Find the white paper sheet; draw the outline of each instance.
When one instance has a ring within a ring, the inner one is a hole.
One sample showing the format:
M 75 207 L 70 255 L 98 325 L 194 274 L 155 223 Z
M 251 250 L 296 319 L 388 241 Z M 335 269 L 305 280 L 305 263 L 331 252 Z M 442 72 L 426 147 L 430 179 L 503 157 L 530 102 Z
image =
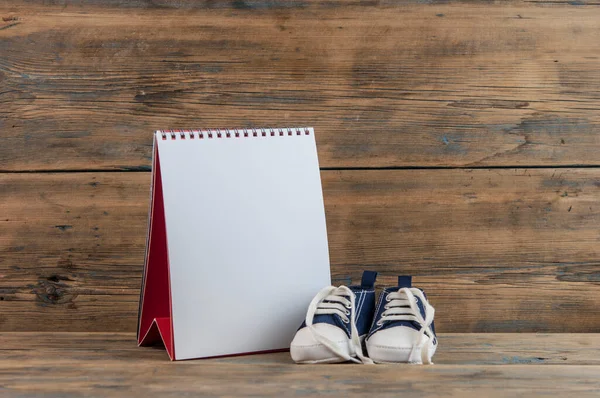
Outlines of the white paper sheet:
M 309 302 L 319 289 L 330 284 L 330 272 L 325 217 L 314 131 L 305 136 L 303 127 L 302 135 L 282 136 L 244 137 L 191 139 L 169 138 L 163 140 L 159 132 L 157 138 L 162 178 L 171 280 L 172 310 L 176 360 L 287 348 L 305 314 Z

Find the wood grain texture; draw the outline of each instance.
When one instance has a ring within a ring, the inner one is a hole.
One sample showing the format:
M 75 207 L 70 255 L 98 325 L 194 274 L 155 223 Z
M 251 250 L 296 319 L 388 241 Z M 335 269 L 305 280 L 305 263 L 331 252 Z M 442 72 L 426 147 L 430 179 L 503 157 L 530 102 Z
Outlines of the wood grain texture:
M 479 333 L 440 333 L 438 337 L 440 344 L 435 356 L 435 363 L 439 365 L 496 365 L 519 364 L 567 365 L 600 365 L 600 335 L 592 333 L 581 334 Z M 163 347 L 137 347 L 135 333 L 67 332 L 2 332 L 0 336 L 3 343 L 0 349 L 3 359 L 14 361 L 27 361 L 44 357 L 57 361 L 69 362 L 75 356 L 81 359 L 86 357 L 90 360 L 116 360 L 132 363 L 143 361 L 156 364 L 163 364 L 169 359 Z M 201 362 L 225 364 L 275 364 L 288 365 L 293 364 L 288 353 L 269 354 L 209 359 Z
M 220 396 L 294 396 L 303 395 L 360 396 L 418 396 L 483 397 L 529 396 L 536 397 L 575 396 L 597 396 L 600 392 L 600 366 L 598 362 L 599 335 L 595 334 L 559 335 L 496 334 L 476 335 L 441 335 L 439 352 L 434 366 L 388 365 L 365 366 L 357 365 L 294 365 L 286 353 L 170 363 L 165 353 L 159 349 L 135 348 L 134 334 L 1 333 L 0 386 L 5 397 L 42 395 L 46 397 L 111 396 L 139 396 L 158 395 L 167 397 L 187 395 Z M 561 365 L 545 365 L 546 357 L 555 358 Z
M 363 268 L 381 271 L 380 286 L 391 285 L 396 274 L 413 274 L 437 310 L 436 325 L 441 332 L 600 332 L 600 267 L 599 224 L 600 171 L 596 169 L 488 170 L 404 170 L 322 171 L 334 284 L 356 283 Z M 4 212 L 0 222 L 0 331 L 134 331 L 146 233 L 149 173 L 106 172 L 102 173 L 30 173 L 0 174 L 0 191 Z
M 342 8 L 335 2 L 259 2 L 123 1 L 63 2 L 51 7 L 40 1 L 25 3 L 11 0 L 0 6 L 0 126 L 3 142 L 0 148 L 0 171 L 54 170 L 149 170 L 152 131 L 159 128 L 204 127 L 247 127 L 269 125 L 315 125 L 322 167 L 600 165 L 597 153 L 600 146 L 600 39 L 600 7 L 563 4 L 548 5 L 531 2 L 423 4 L 416 2 L 345 2 Z

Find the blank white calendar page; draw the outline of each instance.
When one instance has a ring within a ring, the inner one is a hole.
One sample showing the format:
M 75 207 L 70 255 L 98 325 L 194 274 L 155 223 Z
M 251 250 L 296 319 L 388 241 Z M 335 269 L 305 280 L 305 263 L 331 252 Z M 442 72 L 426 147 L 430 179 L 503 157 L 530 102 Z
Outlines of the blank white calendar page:
M 325 217 L 314 131 L 310 128 L 307 136 L 303 127 L 301 135 L 277 135 L 222 138 L 191 138 L 186 134 L 186 139 L 157 136 L 163 188 L 171 281 L 172 309 L 176 358 L 181 359 L 287 348 L 304 317 L 309 302 L 320 289 L 330 284 L 330 272 Z

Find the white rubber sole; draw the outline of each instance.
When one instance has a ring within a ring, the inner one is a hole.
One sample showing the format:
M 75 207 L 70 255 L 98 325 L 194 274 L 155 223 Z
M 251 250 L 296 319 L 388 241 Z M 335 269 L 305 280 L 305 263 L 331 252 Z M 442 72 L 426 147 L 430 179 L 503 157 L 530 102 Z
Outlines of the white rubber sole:
M 325 358 L 317 360 L 302 360 L 296 361 L 295 359 L 295 363 L 300 364 L 331 364 L 348 362 L 348 361 L 342 358 L 336 357 L 332 357 L 330 358 Z
M 432 364 L 432 359 L 437 349 L 437 344 L 433 345 L 433 340 L 428 338 L 427 344 L 429 349 L 427 350 L 422 350 L 421 357 L 416 360 L 411 361 L 410 356 L 412 351 L 412 347 L 398 347 L 390 346 L 374 345 L 367 343 L 367 349 L 368 355 L 375 364 L 398 364 L 402 363 L 419 365 L 425 363 Z M 426 351 L 428 355 L 426 358 L 425 356 Z

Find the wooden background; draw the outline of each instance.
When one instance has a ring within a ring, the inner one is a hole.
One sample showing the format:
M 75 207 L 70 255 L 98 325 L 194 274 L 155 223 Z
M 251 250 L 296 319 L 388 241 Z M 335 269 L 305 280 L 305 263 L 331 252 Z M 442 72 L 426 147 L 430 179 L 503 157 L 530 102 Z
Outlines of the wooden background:
M 66 0 L 4 0 L 0 5 L 0 331 L 135 331 L 148 209 L 152 132 L 158 128 L 244 127 L 313 125 L 316 130 L 326 206 L 334 283 L 355 282 L 364 268 L 381 271 L 384 286 L 400 273 L 412 273 L 437 309 L 436 325 L 443 332 L 600 332 L 600 9 L 594 1 L 316 1 Z

